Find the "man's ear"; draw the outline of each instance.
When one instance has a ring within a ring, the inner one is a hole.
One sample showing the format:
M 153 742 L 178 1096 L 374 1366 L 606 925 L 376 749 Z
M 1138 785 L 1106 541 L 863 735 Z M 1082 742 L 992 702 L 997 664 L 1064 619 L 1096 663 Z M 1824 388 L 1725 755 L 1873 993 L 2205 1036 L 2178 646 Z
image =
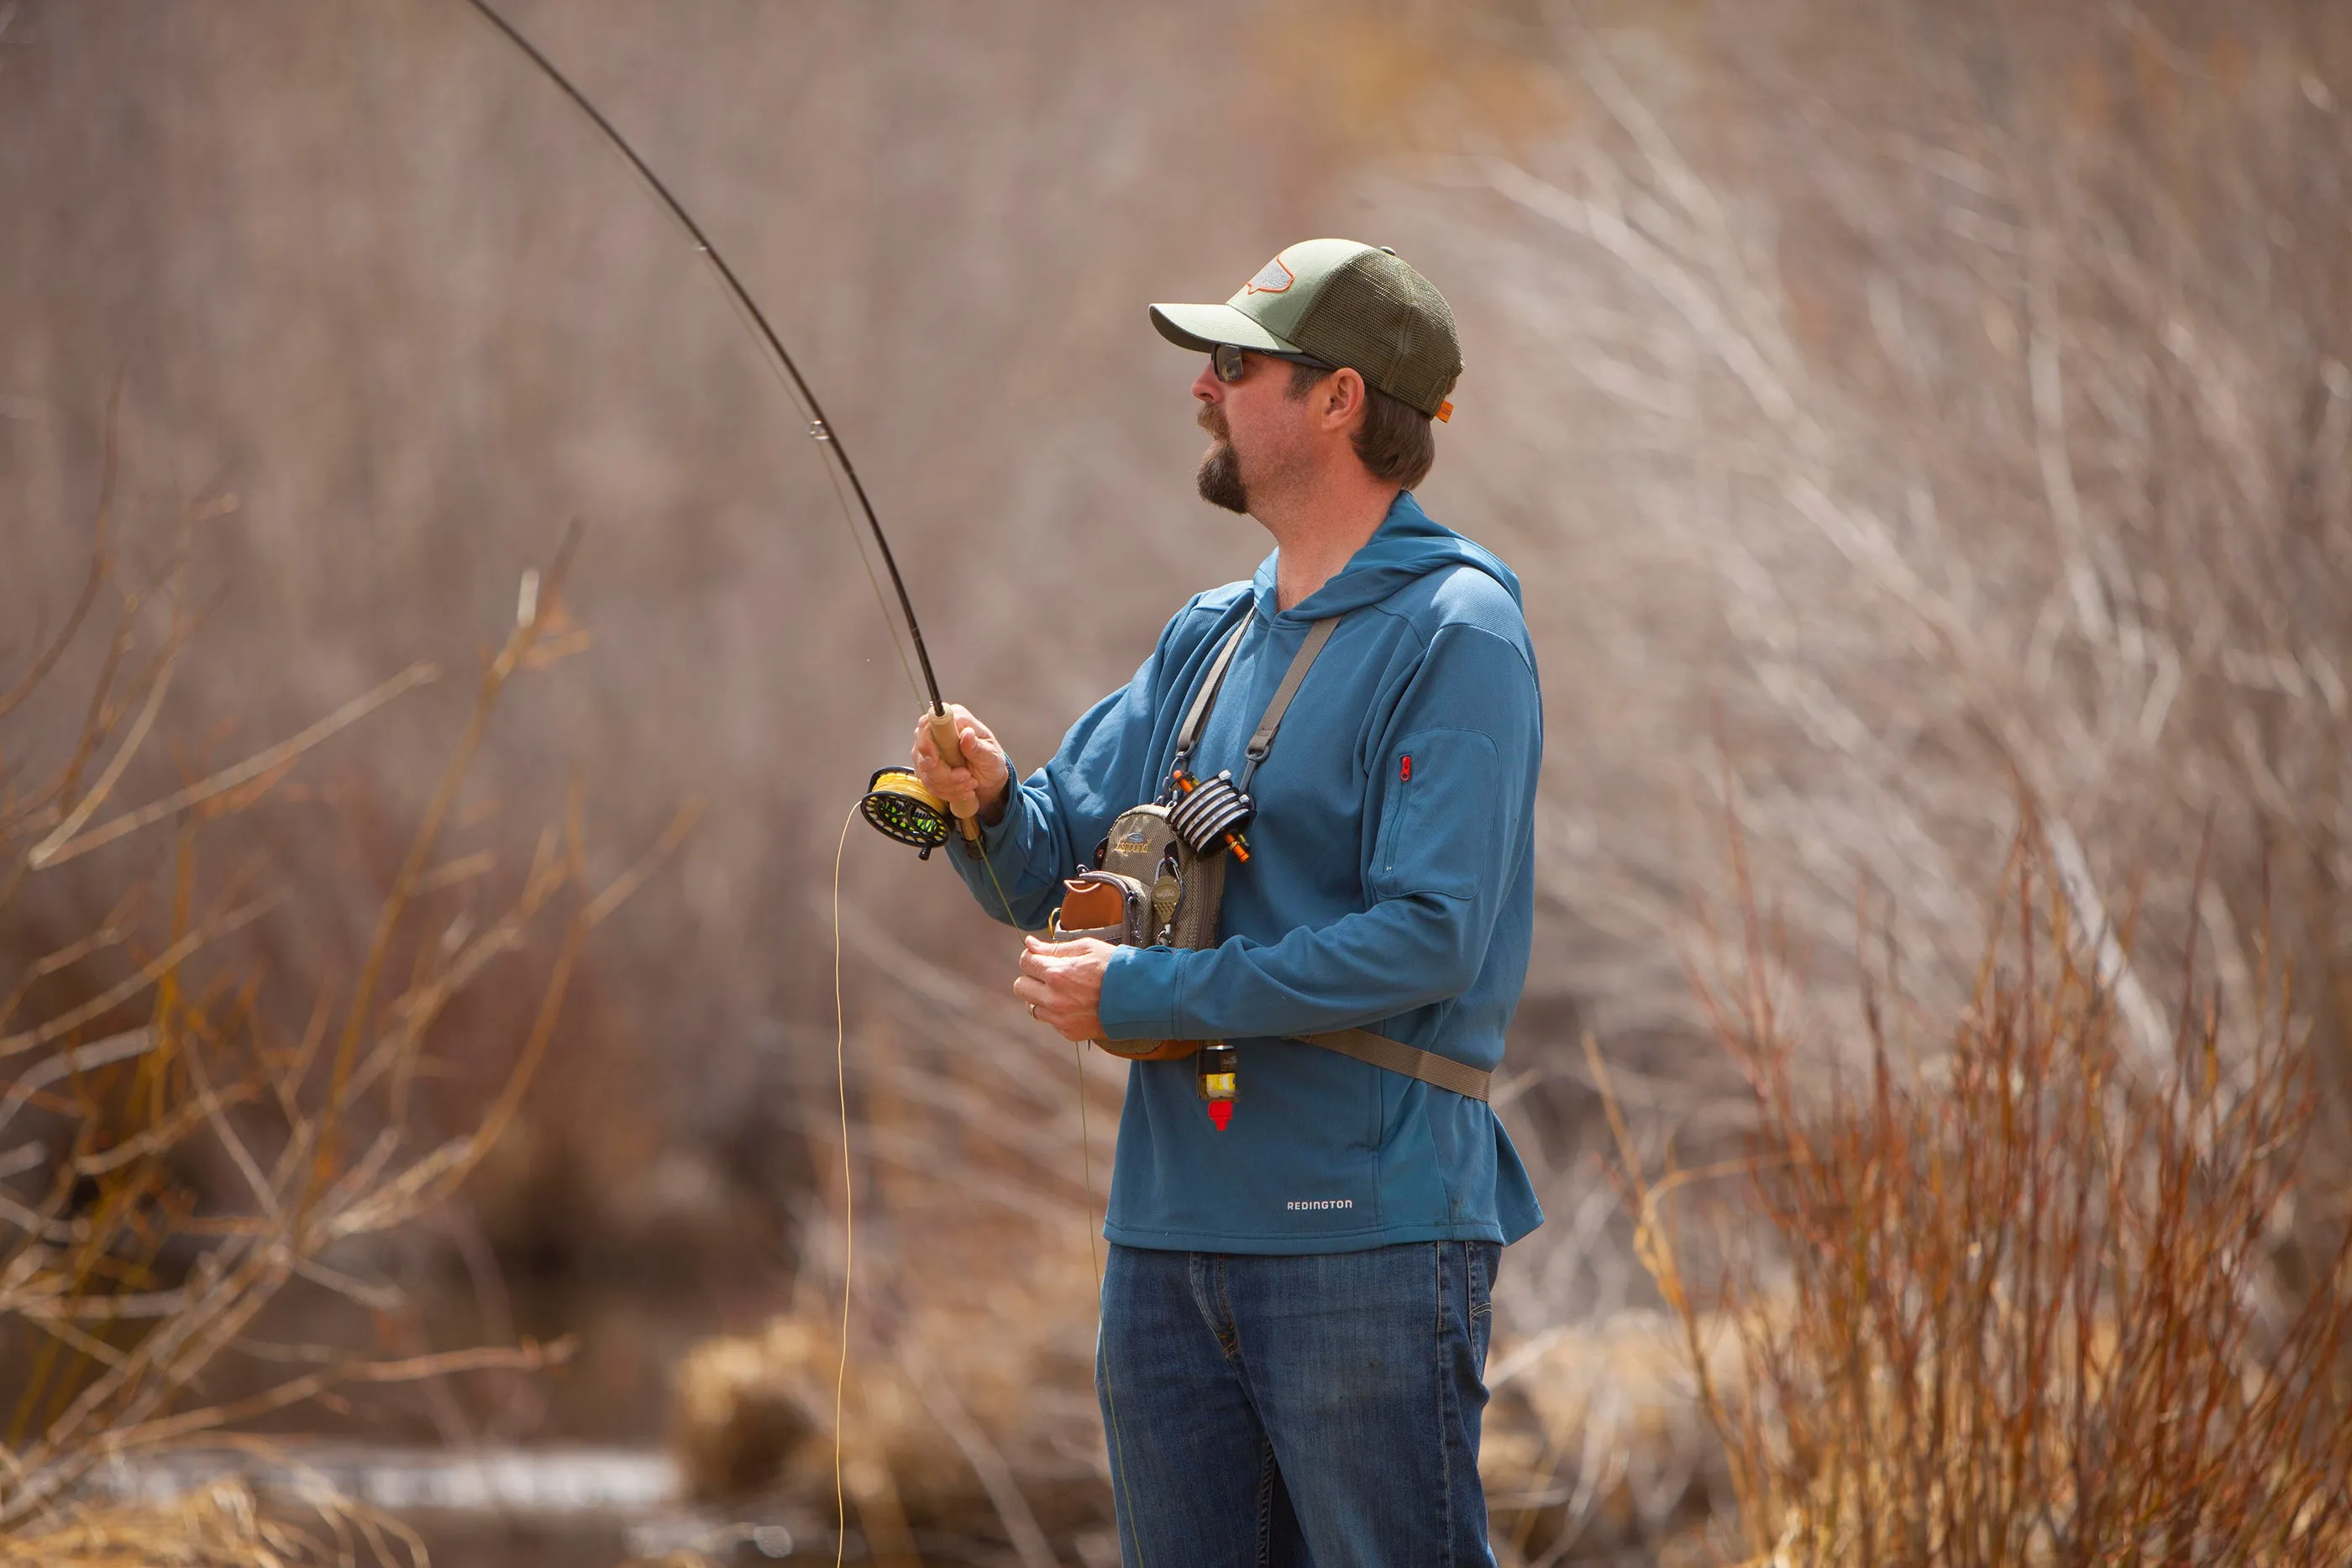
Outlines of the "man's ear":
M 1360 372 L 1349 367 L 1341 367 L 1322 383 L 1325 420 L 1337 423 L 1344 423 L 1354 418 L 1364 407 L 1368 399 L 1367 389 Z

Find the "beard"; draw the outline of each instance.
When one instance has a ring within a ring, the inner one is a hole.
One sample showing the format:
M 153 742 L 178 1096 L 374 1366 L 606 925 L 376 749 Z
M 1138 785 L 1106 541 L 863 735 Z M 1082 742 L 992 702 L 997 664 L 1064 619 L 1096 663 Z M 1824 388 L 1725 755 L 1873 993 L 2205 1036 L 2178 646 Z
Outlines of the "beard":
M 1196 422 L 1213 437 L 1213 444 L 1202 459 L 1196 476 L 1196 486 L 1202 498 L 1215 506 L 1235 513 L 1245 514 L 1248 510 L 1247 494 L 1239 471 L 1238 458 L 1222 414 L 1213 405 L 1202 405 Z
M 1237 514 L 1247 514 L 1249 499 L 1239 474 L 1236 453 L 1228 442 L 1218 441 L 1203 457 L 1196 473 L 1196 485 L 1201 497 L 1211 504 Z

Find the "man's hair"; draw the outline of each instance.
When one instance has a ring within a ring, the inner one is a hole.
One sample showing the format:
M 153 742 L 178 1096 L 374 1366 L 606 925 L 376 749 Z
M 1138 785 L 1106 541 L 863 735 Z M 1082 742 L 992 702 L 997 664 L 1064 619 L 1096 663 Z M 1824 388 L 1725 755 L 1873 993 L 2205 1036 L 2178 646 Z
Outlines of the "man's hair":
M 1432 417 L 1365 382 L 1367 403 L 1364 416 L 1352 439 L 1360 461 L 1375 479 L 1410 489 L 1421 483 L 1433 465 L 1435 452 Z M 1319 382 L 1333 372 L 1317 365 L 1291 361 L 1287 394 L 1293 401 L 1303 400 Z

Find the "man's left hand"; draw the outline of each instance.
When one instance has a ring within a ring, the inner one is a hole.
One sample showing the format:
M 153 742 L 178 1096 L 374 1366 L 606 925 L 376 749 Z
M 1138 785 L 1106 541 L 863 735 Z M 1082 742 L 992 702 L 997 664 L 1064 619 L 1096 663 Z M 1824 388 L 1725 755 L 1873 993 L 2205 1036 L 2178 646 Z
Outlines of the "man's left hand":
M 1098 1038 L 1103 1034 L 1099 1006 L 1103 979 L 1110 956 L 1117 950 L 1112 945 L 1089 937 L 1053 943 L 1029 935 L 1020 963 L 1021 976 L 1013 986 L 1017 998 L 1028 1005 L 1032 1015 L 1074 1042 Z

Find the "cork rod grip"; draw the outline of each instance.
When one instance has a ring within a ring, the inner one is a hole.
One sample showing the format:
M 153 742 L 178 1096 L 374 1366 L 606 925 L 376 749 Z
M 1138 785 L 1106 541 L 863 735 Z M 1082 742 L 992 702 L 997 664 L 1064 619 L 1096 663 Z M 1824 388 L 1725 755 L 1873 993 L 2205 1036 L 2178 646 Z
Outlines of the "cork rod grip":
M 934 707 L 925 714 L 934 745 L 941 758 L 951 767 L 967 767 L 968 763 L 961 744 L 960 735 L 952 716 Z M 976 800 L 971 803 L 950 803 L 962 835 L 969 841 L 977 845 L 980 836 Z

